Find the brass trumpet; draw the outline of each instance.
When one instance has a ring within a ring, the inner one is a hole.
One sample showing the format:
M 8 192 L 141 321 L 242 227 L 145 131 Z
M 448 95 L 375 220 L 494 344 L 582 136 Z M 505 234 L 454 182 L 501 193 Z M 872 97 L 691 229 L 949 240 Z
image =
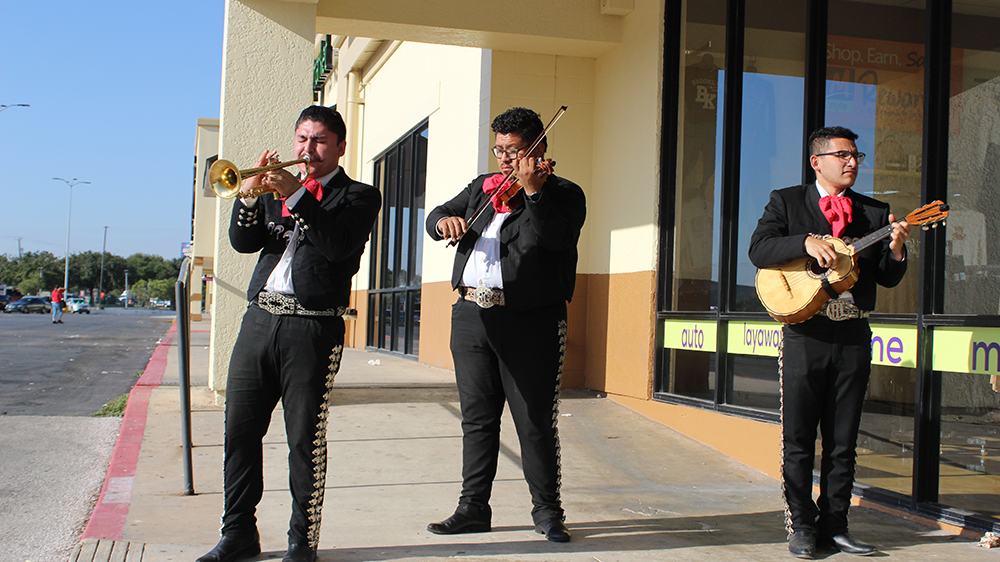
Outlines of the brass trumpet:
M 311 159 L 308 154 L 302 158 L 294 161 L 273 163 L 266 166 L 244 170 L 239 170 L 231 161 L 223 159 L 218 160 L 211 165 L 208 174 L 208 179 L 215 194 L 219 197 L 225 199 L 235 198 L 240 195 L 240 188 L 243 180 L 269 171 L 303 163 L 309 163 Z M 275 191 L 272 187 L 262 186 L 251 190 L 245 197 L 255 197 Z

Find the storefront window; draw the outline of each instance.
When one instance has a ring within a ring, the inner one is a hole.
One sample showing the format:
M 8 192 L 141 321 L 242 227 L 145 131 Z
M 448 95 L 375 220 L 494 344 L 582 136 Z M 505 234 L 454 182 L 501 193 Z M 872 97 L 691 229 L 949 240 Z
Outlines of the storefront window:
M 991 375 L 942 372 L 941 436 L 939 478 L 939 502 L 992 517 L 1000 517 L 1000 375 Z M 979 358 L 988 357 L 991 362 L 1000 360 L 1000 350 L 990 355 L 981 354 Z M 1000 365 L 989 365 L 996 370 L 1000 372 Z
M 860 168 L 854 190 L 887 203 L 898 219 L 921 206 L 921 161 L 923 134 L 924 67 L 924 9 L 886 5 L 882 2 L 854 2 L 830 0 L 828 12 L 826 126 L 846 126 L 859 135 L 858 149 L 869 156 Z M 914 236 L 908 243 L 909 272 L 896 288 L 880 291 L 875 312 L 916 313 L 919 261 L 919 236 Z
M 857 443 L 857 454 L 856 481 L 908 496 L 912 493 L 914 434 L 913 419 L 916 369 L 873 365 Z
M 953 18 L 952 89 L 949 139 L 948 202 L 951 208 L 946 227 L 945 298 L 944 313 L 955 314 L 995 315 L 1000 311 L 1000 173 L 1000 48 L 996 40 L 996 31 L 1000 25 L 1000 1 L 992 0 L 971 13 L 958 13 L 973 7 L 957 5 Z
M 805 3 L 800 0 L 747 0 L 746 5 L 747 28 L 745 32 L 739 199 L 738 246 L 736 258 L 736 294 L 731 306 L 732 311 L 765 311 L 754 289 L 754 280 L 757 270 L 750 262 L 748 256 L 750 238 L 773 190 L 801 183 L 805 37 Z
M 721 195 L 720 167 L 721 163 L 722 90 L 719 83 L 725 64 L 725 24 L 726 4 L 724 0 L 687 3 L 680 86 L 680 135 L 682 140 L 678 153 L 679 173 L 676 206 L 676 240 L 674 268 L 673 310 L 704 311 L 717 308 L 719 269 L 718 256 L 719 206 Z

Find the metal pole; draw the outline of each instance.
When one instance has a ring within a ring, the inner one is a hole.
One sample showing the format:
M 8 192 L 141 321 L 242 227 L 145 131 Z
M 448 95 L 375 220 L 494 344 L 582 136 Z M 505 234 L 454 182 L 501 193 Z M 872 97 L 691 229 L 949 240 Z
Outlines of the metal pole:
M 191 259 L 186 257 L 182 263 L 180 274 L 175 285 L 175 295 L 178 342 L 178 355 L 180 398 L 184 480 L 184 495 L 194 495 L 192 459 L 192 444 L 190 390 L 190 306 L 187 285 L 190 281 L 190 271 Z
M 61 181 L 67 184 L 70 190 L 69 199 L 69 209 L 67 227 L 67 243 L 65 261 L 64 284 L 63 289 L 68 291 L 68 276 L 69 266 L 70 244 L 70 232 L 72 205 L 72 194 L 74 185 L 86 184 L 90 184 L 90 182 L 82 181 L 78 181 L 76 177 L 71 180 L 67 180 L 60 178 L 53 178 L 54 180 Z
M 103 278 L 105 261 L 107 232 L 108 226 L 104 226 L 104 243 L 102 249 L 102 258 L 100 278 L 99 287 L 99 299 L 103 300 Z M 103 309 L 103 302 L 99 302 L 98 307 Z
M 128 302 L 130 298 L 130 295 L 128 287 L 128 269 L 126 269 L 125 272 L 125 307 L 127 310 L 128 306 Z

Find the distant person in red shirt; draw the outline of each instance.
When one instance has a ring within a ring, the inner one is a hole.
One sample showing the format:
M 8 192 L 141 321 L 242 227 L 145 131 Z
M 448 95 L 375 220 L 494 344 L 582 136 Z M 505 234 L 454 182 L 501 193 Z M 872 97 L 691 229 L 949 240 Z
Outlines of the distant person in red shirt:
M 62 288 L 57 286 L 51 293 L 52 311 L 52 323 L 62 323 L 64 294 L 65 290 Z

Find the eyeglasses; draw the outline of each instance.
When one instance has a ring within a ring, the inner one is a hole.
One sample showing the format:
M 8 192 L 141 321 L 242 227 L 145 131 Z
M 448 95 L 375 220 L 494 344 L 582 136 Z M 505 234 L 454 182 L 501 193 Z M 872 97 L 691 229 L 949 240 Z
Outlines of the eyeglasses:
M 505 150 L 498 147 L 493 147 L 492 151 L 496 158 L 501 158 L 505 153 L 508 158 L 512 160 L 516 159 L 519 153 L 528 147 L 524 147 L 517 149 L 513 149 Z
M 845 163 L 849 162 L 852 157 L 856 160 L 857 164 L 860 166 L 866 158 L 866 154 L 861 152 L 853 152 L 842 150 L 840 151 L 816 154 L 815 156 L 836 156 L 841 161 Z

